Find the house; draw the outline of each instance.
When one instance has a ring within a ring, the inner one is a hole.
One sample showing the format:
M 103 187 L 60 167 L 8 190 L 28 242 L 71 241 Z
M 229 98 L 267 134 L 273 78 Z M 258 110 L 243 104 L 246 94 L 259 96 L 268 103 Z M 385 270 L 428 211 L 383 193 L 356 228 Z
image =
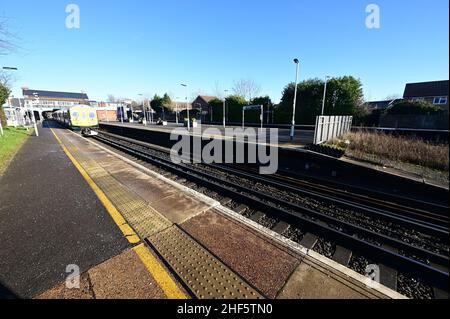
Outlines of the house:
M 21 107 L 24 105 L 24 100 L 19 98 L 15 98 L 12 96 L 10 96 L 2 107 L 4 111 L 6 118 L 8 127 L 9 126 L 14 126 L 25 125 L 26 123 L 25 113 L 26 113 L 24 108 Z M 29 113 L 28 116 L 30 115 Z
M 436 81 L 416 83 L 410 83 L 406 84 L 405 90 L 403 98 L 406 100 L 415 101 L 427 101 L 439 107 L 448 111 L 449 107 L 448 101 L 449 83 L 448 79 L 443 81 Z
M 401 101 L 403 100 L 401 99 L 388 99 L 390 100 L 375 101 L 367 102 L 366 104 L 368 108 L 370 111 L 377 110 L 383 110 L 388 108 Z
M 211 106 L 210 106 L 209 102 L 217 98 L 214 96 L 199 95 L 192 103 L 193 108 L 201 111 L 201 116 L 202 122 L 207 122 L 212 121 L 212 113 L 213 111 Z

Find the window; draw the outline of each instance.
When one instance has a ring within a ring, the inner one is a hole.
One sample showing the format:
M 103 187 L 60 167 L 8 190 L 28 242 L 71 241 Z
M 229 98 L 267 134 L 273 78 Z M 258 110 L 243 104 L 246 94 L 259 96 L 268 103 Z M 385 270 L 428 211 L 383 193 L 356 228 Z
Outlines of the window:
M 424 101 L 424 98 L 422 97 L 415 97 L 411 99 L 413 102 L 420 101 Z
M 433 103 L 433 104 L 438 105 L 448 104 L 447 103 L 447 96 L 444 96 L 440 97 L 435 97 Z

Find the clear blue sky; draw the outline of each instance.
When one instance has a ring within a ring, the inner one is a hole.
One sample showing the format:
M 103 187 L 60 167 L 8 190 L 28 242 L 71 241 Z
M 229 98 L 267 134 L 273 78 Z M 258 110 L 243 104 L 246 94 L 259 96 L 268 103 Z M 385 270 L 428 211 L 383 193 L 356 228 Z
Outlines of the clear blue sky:
M 138 93 L 152 94 L 168 92 L 174 97 L 184 97 L 184 91 L 179 82 L 189 83 L 190 95 L 196 92 L 213 93 L 216 81 L 223 89 L 232 87 L 233 79 L 252 78 L 262 86 L 261 94 L 269 94 L 275 101 L 279 100 L 283 87 L 295 78 L 294 56 L 301 59 L 300 80 L 316 77 L 350 75 L 362 79 L 366 99 L 382 99 L 391 94 L 402 94 L 406 82 L 449 79 L 449 15 L 448 0 L 266 0 L 166 0 L 162 1 L 44 0 L 1 0 L 0 17 L 5 18 L 10 30 L 18 37 L 15 41 L 20 47 L 18 51 L 7 56 L 0 56 L 0 66 L 16 66 L 21 69 L 16 74 L 14 94 L 19 95 L 21 86 L 46 90 L 86 91 L 92 99 L 106 99 L 107 94 L 138 99 Z M 81 29 L 67 29 L 65 7 L 71 2 L 79 5 L 81 12 Z M 370 3 L 377 3 L 381 10 L 381 29 L 366 29 L 366 7 Z

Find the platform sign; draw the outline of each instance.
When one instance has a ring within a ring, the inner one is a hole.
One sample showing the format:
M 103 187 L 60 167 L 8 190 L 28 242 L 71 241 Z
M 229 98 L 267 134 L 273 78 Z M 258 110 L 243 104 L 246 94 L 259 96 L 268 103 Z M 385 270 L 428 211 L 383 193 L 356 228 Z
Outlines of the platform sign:
M 244 130 L 245 126 L 245 111 L 252 110 L 256 110 L 260 109 L 261 110 L 260 117 L 261 124 L 261 128 L 263 128 L 263 105 L 247 105 L 249 106 L 244 106 L 242 112 L 242 127 Z

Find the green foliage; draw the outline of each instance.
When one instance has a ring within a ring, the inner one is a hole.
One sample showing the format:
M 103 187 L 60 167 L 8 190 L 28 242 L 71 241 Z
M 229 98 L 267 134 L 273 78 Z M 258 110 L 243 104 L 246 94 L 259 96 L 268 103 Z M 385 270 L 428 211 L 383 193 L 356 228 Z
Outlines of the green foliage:
M 163 107 L 167 109 L 171 108 L 171 104 L 172 102 L 170 96 L 166 93 L 165 93 L 161 100 L 161 104 Z
M 371 112 L 370 112 L 365 116 L 358 121 L 355 122 L 355 125 L 361 126 L 372 127 L 378 127 L 379 125 L 381 116 L 386 113 L 386 110 L 380 109 L 376 109 Z
M 155 94 L 150 103 L 152 109 L 156 111 L 157 112 L 164 113 L 170 111 L 172 102 L 170 97 L 166 92 L 161 98 L 159 95 Z
M 226 105 L 228 113 L 228 121 L 231 122 L 238 122 L 242 121 L 242 110 L 243 106 L 247 105 L 246 99 L 242 97 L 237 95 L 231 95 L 226 98 Z
M 263 105 L 263 120 L 265 124 L 266 122 L 267 118 L 267 113 L 266 113 L 269 108 L 272 109 L 273 105 L 271 98 L 268 96 L 260 96 L 262 97 L 257 97 L 252 100 L 251 104 L 254 105 Z M 260 123 L 260 110 L 253 110 L 248 112 L 247 111 L 246 118 L 246 122 L 251 123 Z
M 213 121 L 220 122 L 222 121 L 223 117 L 223 100 L 217 99 L 219 98 L 215 98 L 209 102 L 209 104 L 211 107 L 213 111 Z
M 161 108 L 161 107 L 163 104 L 163 98 L 156 94 L 155 94 L 151 102 L 150 101 L 151 108 L 155 110 Z
M 425 101 L 402 101 L 397 103 L 386 111 L 388 115 L 434 115 L 442 113 L 441 109 L 433 105 L 429 102 Z
M 2 84 L 0 82 L 0 120 L 3 127 L 7 126 L 6 125 L 6 117 L 4 111 L 2 107 L 5 103 L 10 93 L 10 89 Z
M 345 76 L 343 77 L 335 78 L 328 80 L 324 115 L 351 115 L 358 116 L 362 111 L 361 107 L 363 94 L 361 81 L 351 76 Z M 319 79 L 309 79 L 298 84 L 297 100 L 296 107 L 296 124 L 314 124 L 317 115 L 321 113 L 324 86 L 324 81 Z M 283 95 L 279 104 L 276 109 L 275 118 L 278 123 L 290 123 L 292 118 L 292 110 L 294 97 L 295 83 L 290 83 L 284 88 Z

